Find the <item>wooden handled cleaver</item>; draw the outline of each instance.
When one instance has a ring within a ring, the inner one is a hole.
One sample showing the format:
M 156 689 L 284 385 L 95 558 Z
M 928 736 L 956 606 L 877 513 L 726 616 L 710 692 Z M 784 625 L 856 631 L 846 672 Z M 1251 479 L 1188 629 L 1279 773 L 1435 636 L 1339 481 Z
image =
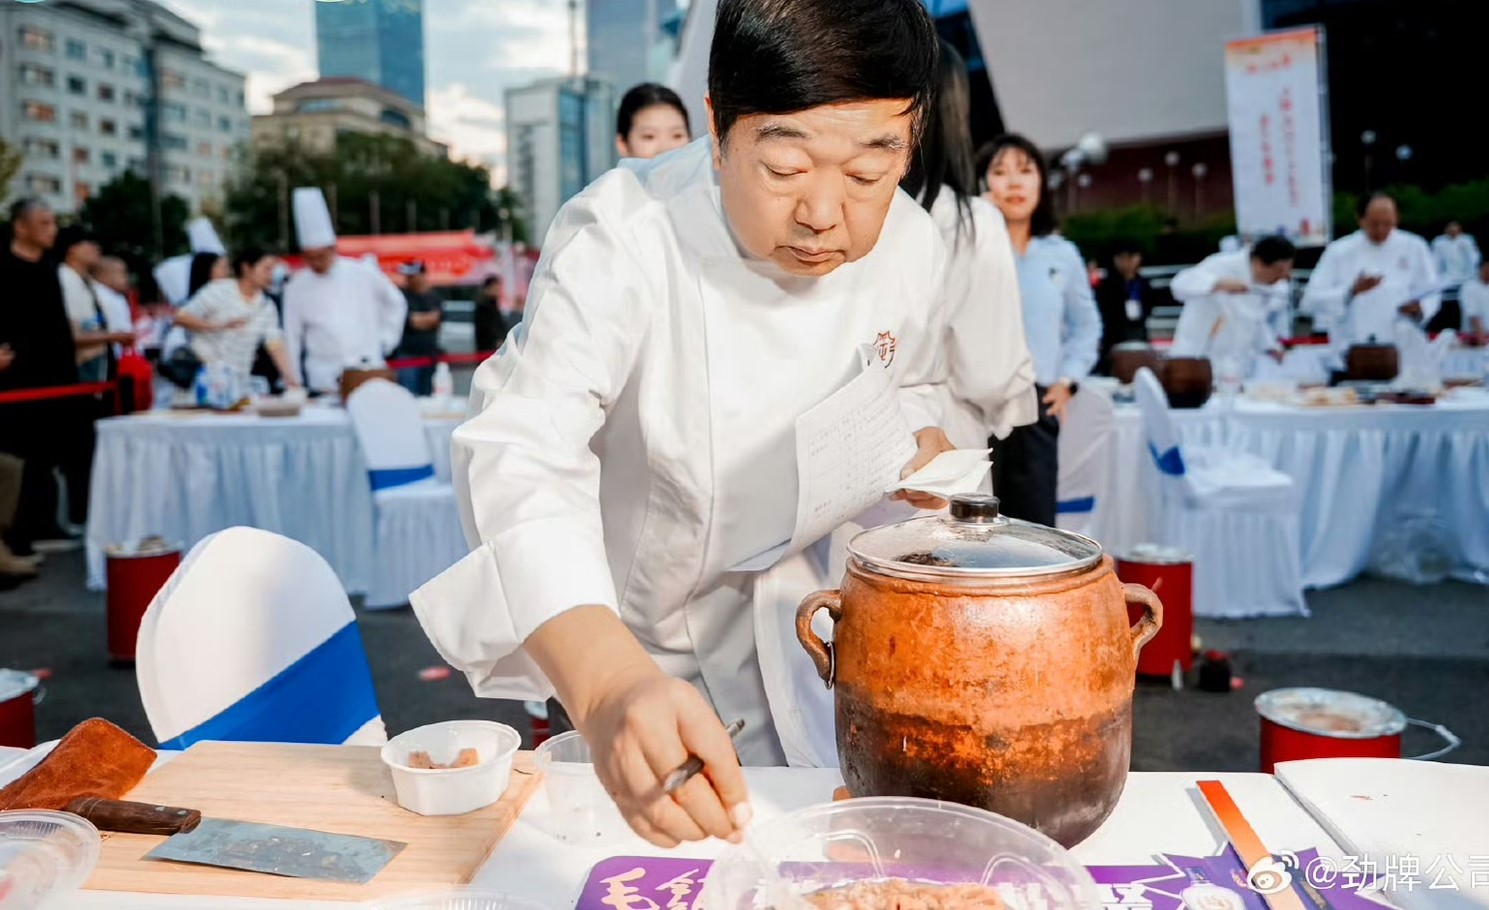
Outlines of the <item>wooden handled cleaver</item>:
M 121 801 L 144 777 L 156 761 L 155 751 L 108 721 L 96 718 L 81 722 L 34 768 L 0 790 L 0 811 L 19 809 L 41 809 L 67 811 L 82 816 L 101 830 L 137 834 L 171 835 L 192 830 L 202 822 L 199 811 Z

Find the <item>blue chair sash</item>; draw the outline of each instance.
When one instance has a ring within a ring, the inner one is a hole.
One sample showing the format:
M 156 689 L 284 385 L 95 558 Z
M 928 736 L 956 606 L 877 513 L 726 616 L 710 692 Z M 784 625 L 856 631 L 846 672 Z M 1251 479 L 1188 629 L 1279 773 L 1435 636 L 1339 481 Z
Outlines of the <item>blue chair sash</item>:
M 369 470 L 369 474 L 372 490 L 377 491 L 410 484 L 434 477 L 435 473 L 433 465 L 424 465 L 419 467 Z
M 1057 514 L 1086 514 L 1094 512 L 1096 497 L 1081 498 L 1057 502 Z
M 300 659 L 221 713 L 170 741 L 161 743 L 161 749 L 182 750 L 199 741 L 271 742 L 340 745 L 379 714 L 370 670 L 355 620 Z
M 1181 477 L 1185 475 L 1186 469 L 1179 446 L 1173 447 L 1164 452 L 1160 453 L 1150 441 L 1148 447 L 1156 465 L 1161 472 L 1170 476 Z

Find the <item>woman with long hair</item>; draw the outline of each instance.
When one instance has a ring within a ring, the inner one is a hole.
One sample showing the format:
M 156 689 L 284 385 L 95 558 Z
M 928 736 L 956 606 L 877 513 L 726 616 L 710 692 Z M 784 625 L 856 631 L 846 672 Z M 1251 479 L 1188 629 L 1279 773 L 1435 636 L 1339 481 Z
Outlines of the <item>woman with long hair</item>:
M 204 252 L 193 255 L 190 265 L 190 273 L 187 300 L 195 297 L 199 291 L 213 281 L 218 281 L 233 277 L 231 265 L 227 257 L 217 253 Z
M 940 80 L 937 99 L 925 123 L 919 162 L 900 185 L 934 217 L 948 250 L 944 289 L 948 322 L 944 345 L 948 366 L 946 433 L 957 448 L 984 448 L 990 438 L 1005 438 L 1016 427 L 1034 422 L 1038 417 L 1034 367 L 1025 339 L 1017 273 L 1004 217 L 993 205 L 977 196 L 977 181 L 970 127 L 970 92 L 965 62 L 955 48 L 943 41 L 940 48 Z
M 1020 135 L 1005 135 L 987 146 L 977 158 L 988 184 L 988 197 L 1004 216 L 1016 263 L 1028 346 L 1033 359 L 1040 404 L 1039 421 L 1017 429 L 1004 440 L 994 440 L 994 488 L 1002 501 L 1004 515 L 1054 526 L 1057 512 L 1058 433 L 1071 399 L 1097 362 L 1102 325 L 1082 257 L 1073 243 L 1054 234 L 1056 223 L 1049 194 L 1047 164 L 1037 146 Z
M 649 159 L 686 145 L 691 141 L 690 123 L 686 108 L 680 97 L 671 89 L 655 83 L 645 83 L 632 87 L 623 97 L 617 113 L 616 146 L 618 154 L 623 158 Z

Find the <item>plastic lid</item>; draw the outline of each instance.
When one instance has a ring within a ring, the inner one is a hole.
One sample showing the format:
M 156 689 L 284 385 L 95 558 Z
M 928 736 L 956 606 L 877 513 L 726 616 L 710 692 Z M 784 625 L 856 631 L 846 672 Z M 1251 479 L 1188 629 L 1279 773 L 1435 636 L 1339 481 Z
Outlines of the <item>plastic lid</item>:
M 1385 702 L 1355 693 L 1319 688 L 1289 688 L 1262 693 L 1255 701 L 1256 710 L 1263 718 L 1293 730 L 1340 739 L 1370 739 L 1402 733 L 1406 726 L 1406 718 L 1400 710 Z
M 17 697 L 30 694 L 38 687 L 39 681 L 37 677 L 29 673 L 21 671 L 6 669 L 0 669 L 0 702 L 9 701 Z
M 952 497 L 948 516 L 919 518 L 862 532 L 851 541 L 849 551 L 860 563 L 876 571 L 900 577 L 968 579 L 1057 575 L 1085 570 L 1100 561 L 1104 550 L 1094 540 L 1066 531 L 1003 517 L 999 512 L 999 500 L 991 495 L 967 494 Z
M 1180 565 L 1193 563 L 1193 556 L 1182 548 L 1165 546 L 1154 544 L 1140 544 L 1131 548 L 1121 557 L 1124 561 L 1146 565 Z
M 43 905 L 51 899 L 79 888 L 93 872 L 99 858 L 101 839 L 95 827 L 80 817 L 66 813 L 45 811 L 0 812 L 0 910 L 26 910 Z

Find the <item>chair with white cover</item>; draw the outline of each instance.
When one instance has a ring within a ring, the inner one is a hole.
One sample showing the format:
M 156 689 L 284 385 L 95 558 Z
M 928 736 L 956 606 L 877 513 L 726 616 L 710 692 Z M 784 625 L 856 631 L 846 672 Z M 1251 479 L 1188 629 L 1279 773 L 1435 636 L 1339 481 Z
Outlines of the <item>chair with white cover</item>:
M 345 404 L 368 467 L 375 508 L 374 548 L 376 557 L 374 575 L 364 604 L 370 609 L 396 608 L 408 603 L 409 594 L 469 554 L 452 486 L 437 479 L 418 401 L 407 389 L 384 379 L 372 379 L 358 386 Z
M 1110 447 L 1117 431 L 1114 405 L 1109 392 L 1092 384 L 1083 386 L 1072 398 L 1058 436 L 1057 526 L 1062 529 L 1084 534 L 1089 532 L 1098 503 L 1106 494 L 1110 476 Z
M 136 675 L 142 702 L 155 735 L 165 749 L 182 749 L 202 740 L 377 745 L 387 740 L 355 615 L 335 570 L 309 546 L 263 530 L 236 526 L 209 536 L 195 545 L 150 604 L 140 626 L 136 652 Z
M 1308 614 L 1302 586 L 1299 499 L 1292 478 L 1254 456 L 1212 447 L 1181 447 L 1161 382 L 1145 367 L 1135 377 L 1135 392 L 1143 418 L 1146 443 L 1162 489 L 1162 544 L 1186 549 L 1194 559 L 1194 613 L 1199 616 L 1226 618 Z

